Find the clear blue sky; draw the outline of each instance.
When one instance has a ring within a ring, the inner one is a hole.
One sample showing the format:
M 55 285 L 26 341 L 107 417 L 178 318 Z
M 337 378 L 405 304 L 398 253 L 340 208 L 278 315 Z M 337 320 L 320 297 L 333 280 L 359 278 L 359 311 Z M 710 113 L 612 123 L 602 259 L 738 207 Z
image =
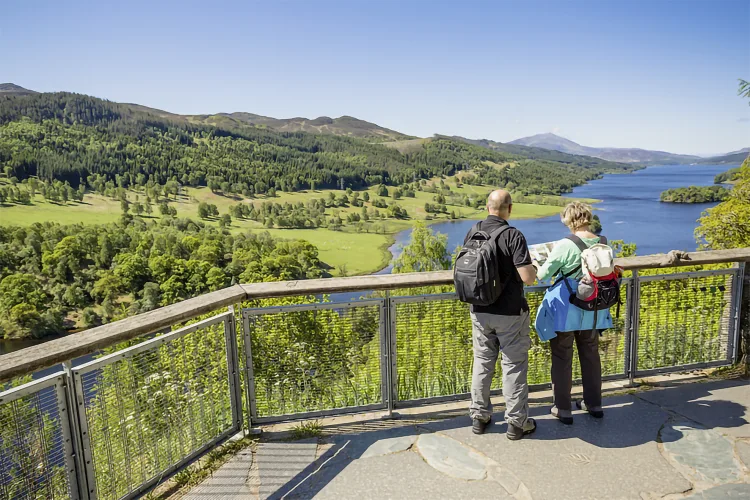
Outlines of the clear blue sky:
M 244 111 L 277 117 L 353 115 L 409 134 L 427 136 L 438 133 L 505 141 L 551 130 L 585 145 L 661 149 L 680 153 L 713 154 L 750 146 L 750 106 L 737 96 L 737 78 L 750 79 L 750 0 L 546 1 L 319 1 L 148 1 L 106 2 L 4 0 L 0 13 L 0 82 L 11 82 L 39 91 L 68 90 L 187 114 Z

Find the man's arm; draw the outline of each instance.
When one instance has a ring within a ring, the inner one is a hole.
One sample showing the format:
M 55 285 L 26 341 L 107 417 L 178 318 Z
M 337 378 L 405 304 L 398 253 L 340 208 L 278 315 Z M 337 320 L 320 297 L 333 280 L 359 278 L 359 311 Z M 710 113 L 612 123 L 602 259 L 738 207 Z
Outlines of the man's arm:
M 515 267 L 522 281 L 527 285 L 531 285 L 535 282 L 537 273 L 530 254 L 528 250 L 528 246 L 525 238 L 521 232 L 514 228 L 509 231 L 509 237 L 508 246 L 512 256 Z
M 537 271 L 535 267 L 531 264 L 522 266 L 516 268 L 523 282 L 527 285 L 531 285 L 535 282 L 537 275 Z

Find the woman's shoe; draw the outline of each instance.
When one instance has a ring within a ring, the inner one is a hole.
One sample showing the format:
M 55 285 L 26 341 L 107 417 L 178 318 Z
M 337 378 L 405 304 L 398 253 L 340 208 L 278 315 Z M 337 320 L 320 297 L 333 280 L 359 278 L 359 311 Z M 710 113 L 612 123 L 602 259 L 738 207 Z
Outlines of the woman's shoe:
M 576 401 L 576 405 L 578 409 L 587 411 L 593 418 L 601 419 L 604 415 L 603 411 L 601 407 L 594 407 L 588 408 L 585 402 L 581 400 L 582 401 Z
M 566 425 L 573 425 L 573 419 L 569 411 L 560 410 L 554 405 L 551 410 L 551 414 L 555 417 L 560 420 L 560 422 Z M 568 415 L 565 415 L 566 412 Z

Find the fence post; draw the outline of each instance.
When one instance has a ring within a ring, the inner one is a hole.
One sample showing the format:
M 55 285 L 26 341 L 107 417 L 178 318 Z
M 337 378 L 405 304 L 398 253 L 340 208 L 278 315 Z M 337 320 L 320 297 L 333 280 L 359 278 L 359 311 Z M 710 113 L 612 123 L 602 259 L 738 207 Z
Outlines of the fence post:
M 82 455 L 82 447 L 78 423 L 77 409 L 74 386 L 71 371 L 72 366 L 69 360 L 62 364 L 64 372 L 61 378 L 62 384 L 56 384 L 58 409 L 60 414 L 64 443 L 66 468 L 68 473 L 68 480 L 71 486 L 71 494 L 73 499 L 89 499 L 84 465 L 81 459 Z
M 728 359 L 734 364 L 739 361 L 742 340 L 741 336 L 742 322 L 742 304 L 744 287 L 745 271 L 745 262 L 739 262 L 734 279 L 732 288 L 733 300 L 732 309 L 734 316 L 732 319 L 732 334 L 729 340 L 730 345 L 729 348 Z
M 85 476 L 84 484 L 87 489 L 87 495 L 83 496 L 93 500 L 97 499 L 96 480 L 93 459 L 93 452 L 89 432 L 88 423 L 85 406 L 85 400 L 81 375 L 70 367 L 73 384 L 75 402 L 74 405 L 76 408 L 75 413 L 78 419 L 77 434 L 79 435 L 81 444 L 81 451 L 79 461 L 83 466 L 81 474 Z
M 390 292 L 386 291 L 380 306 L 379 321 L 380 345 L 381 361 L 380 365 L 381 377 L 381 395 L 383 402 L 387 406 L 388 418 L 393 416 L 394 403 L 392 395 L 391 384 L 391 360 L 390 337 L 390 323 L 389 319 L 390 309 Z
M 242 310 L 242 323 L 244 343 L 244 356 L 245 378 L 247 425 L 248 433 L 253 434 L 260 434 L 259 430 L 252 427 L 254 419 L 257 419 L 257 411 L 255 387 L 254 372 L 252 354 L 252 343 L 249 324 L 250 320 L 246 310 Z
M 627 354 L 629 363 L 626 368 L 628 371 L 628 387 L 632 387 L 636 386 L 635 380 L 638 364 L 638 330 L 640 303 L 640 283 L 638 270 L 632 270 L 632 284 L 630 290 L 631 293 L 628 310 L 628 330 L 627 332 L 629 345 Z
M 391 300 L 390 291 L 386 291 L 385 294 L 381 318 L 383 331 L 383 339 L 382 348 L 385 355 L 383 369 L 383 373 L 385 378 L 384 391 L 386 398 L 388 414 L 388 418 L 392 418 L 395 416 L 394 411 L 397 401 L 397 381 L 396 318 L 395 303 Z
M 225 338 L 229 387 L 231 396 L 230 401 L 235 429 L 238 431 L 242 429 L 242 403 L 241 388 L 239 376 L 239 361 L 235 321 L 235 310 L 234 306 L 229 306 L 228 310 L 231 315 L 224 320 L 224 328 Z

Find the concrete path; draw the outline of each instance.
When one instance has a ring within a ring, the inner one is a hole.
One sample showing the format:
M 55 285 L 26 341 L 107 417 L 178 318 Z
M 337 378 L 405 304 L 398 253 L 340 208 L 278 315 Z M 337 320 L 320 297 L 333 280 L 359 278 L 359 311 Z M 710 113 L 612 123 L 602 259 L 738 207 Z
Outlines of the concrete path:
M 578 412 L 573 426 L 564 426 L 549 415 L 549 406 L 531 408 L 539 427 L 535 434 L 515 443 L 506 439 L 502 413 L 496 413 L 487 435 L 473 435 L 467 416 L 435 420 L 414 418 L 394 421 L 371 431 L 365 429 L 329 435 L 317 441 L 261 443 L 251 458 L 241 453 L 186 496 L 191 499 L 283 498 L 360 499 L 488 498 L 545 499 L 717 499 L 750 497 L 750 386 L 747 381 L 717 381 L 678 386 L 605 399 L 605 419 L 597 420 Z

